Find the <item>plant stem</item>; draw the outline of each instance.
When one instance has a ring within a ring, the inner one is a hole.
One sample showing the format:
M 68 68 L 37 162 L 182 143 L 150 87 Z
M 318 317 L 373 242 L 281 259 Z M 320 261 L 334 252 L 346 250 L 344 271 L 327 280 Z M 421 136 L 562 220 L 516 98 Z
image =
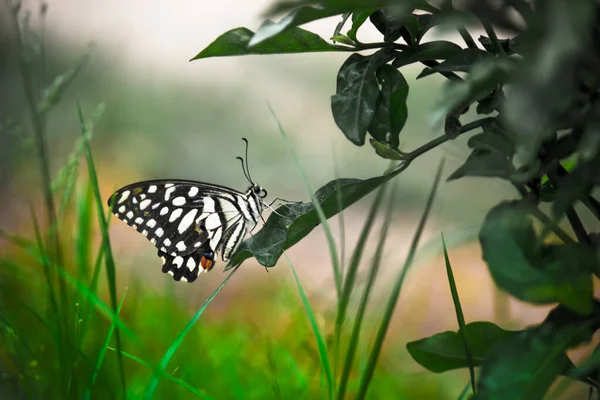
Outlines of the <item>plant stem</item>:
M 476 43 L 471 35 L 467 30 L 467 29 L 463 27 L 459 27 L 461 28 L 458 28 L 458 31 L 467 46 L 470 48 L 478 49 L 478 47 Z
M 585 229 L 582 223 L 573 206 L 568 207 L 565 213 L 570 224 L 580 244 L 591 245 L 588 234 Z
M 440 145 L 454 138 L 444 134 L 433 140 L 425 144 L 411 152 L 407 154 L 406 158 L 406 162 L 409 163 L 413 161 L 414 159 Z M 457 136 L 461 135 L 482 126 L 486 123 L 495 121 L 495 117 L 487 117 L 474 121 L 463 126 Z
M 482 25 L 484 28 L 489 37 L 496 54 L 500 55 L 504 55 L 504 50 L 501 45 L 495 32 L 492 25 L 489 22 L 482 19 L 481 21 Z
M 438 71 L 441 75 L 453 81 L 463 81 L 463 79 L 455 73 L 454 72 L 444 71 Z M 421 61 L 422 64 L 428 67 L 433 68 L 440 64 L 438 62 L 434 60 L 427 60 L 425 61 Z
M 47 152 L 47 147 L 45 139 L 45 128 L 42 120 L 37 110 L 29 67 L 24 57 L 24 52 L 21 32 L 18 20 L 18 11 L 14 10 L 12 13 L 14 22 L 20 74 L 24 85 L 26 101 L 29 109 L 36 139 L 36 148 L 40 162 L 40 166 L 42 178 L 42 182 L 49 223 L 51 227 L 55 226 L 56 213 L 55 215 L 53 195 L 50 187 L 51 177 Z M 12 7 L 9 1 L 7 0 L 8 7 Z

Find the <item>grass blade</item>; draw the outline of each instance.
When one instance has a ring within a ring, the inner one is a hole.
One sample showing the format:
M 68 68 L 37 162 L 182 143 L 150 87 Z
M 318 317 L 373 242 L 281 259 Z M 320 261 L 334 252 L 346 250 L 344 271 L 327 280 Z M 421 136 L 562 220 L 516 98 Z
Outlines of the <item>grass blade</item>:
M 339 223 L 340 250 L 340 275 L 343 279 L 344 276 L 345 260 L 345 250 L 346 246 L 345 241 L 345 224 L 341 191 L 337 191 L 338 212 L 337 212 Z M 339 179 L 340 177 L 337 160 L 335 149 L 333 153 L 334 169 L 334 178 Z
M 340 272 L 339 260 L 336 247 L 335 240 L 332 233 L 323 210 L 312 189 L 304 169 L 301 165 L 299 157 L 293 147 L 291 142 L 276 115 L 270 104 L 266 103 L 272 115 L 276 122 L 277 126 L 285 141 L 291 154 L 297 169 L 304 184 L 311 198 L 313 204 L 318 215 L 327 239 L 332 262 L 337 296 L 339 298 L 341 294 L 341 284 L 342 278 Z
M 416 231 L 413 237 L 406 260 L 392 290 L 380 325 L 367 362 L 365 370 L 361 379 L 359 390 L 356 399 L 361 400 L 365 398 L 372 378 L 391 319 L 405 278 L 409 269 L 412 264 L 420 238 L 429 215 L 439 184 L 443 167 L 443 159 L 438 168 L 435 178 L 434 183 Z
M 99 372 L 104 360 L 105 355 L 110 343 L 111 338 L 116 326 L 115 324 L 115 320 L 113 320 L 109 328 L 102 346 L 99 352 L 95 367 L 89 384 L 83 397 L 85 399 L 91 399 L 91 392 L 97 378 Z M 124 289 L 123 295 L 118 307 L 117 311 L 117 315 L 119 315 L 127 293 L 127 288 Z
M 80 294 L 87 297 L 100 312 L 110 319 L 116 318 L 117 327 L 129 335 L 137 337 L 104 302 L 84 284 L 66 271 L 55 264 L 39 253 L 34 243 L 15 235 L 12 235 L 0 229 L 0 237 L 4 238 L 27 251 L 35 260 L 41 263 L 47 262 L 59 275 L 66 283 L 70 283 Z M 11 264 L 5 260 L 0 259 L 0 263 Z
M 346 357 L 338 390 L 338 400 L 344 399 L 348 381 L 358 345 L 360 337 L 360 332 L 368 301 L 380 267 L 383 251 L 392 217 L 395 197 L 395 190 L 392 190 L 390 195 L 383 225 L 382 226 L 377 246 L 370 270 L 365 288 L 362 295 L 348 346 Z M 379 190 L 378 195 L 379 197 L 384 191 L 386 185 Z M 372 224 L 372 220 L 367 220 L 365 225 Z M 375 217 L 374 212 L 373 214 L 371 219 Z
M 92 210 L 93 206 L 93 190 L 88 180 L 81 192 L 76 198 L 76 225 L 77 223 L 75 242 L 75 257 L 77 268 L 78 278 L 85 282 L 89 282 L 90 276 L 90 261 L 92 237 L 92 224 L 93 214 Z
M 287 261 L 292 271 L 296 284 L 309 319 L 310 324 L 316 339 L 321 362 L 321 366 L 324 372 L 326 378 L 330 400 L 334 397 L 334 387 L 333 376 L 325 342 L 323 336 L 320 331 L 315 317 L 305 292 L 302 286 L 291 261 L 287 255 L 287 253 L 284 253 Z
M 165 368 L 177 349 L 180 345 L 187 334 L 213 300 L 237 270 L 240 267 L 235 267 L 211 295 L 203 304 L 193 317 L 175 339 L 169 347 L 159 362 L 146 388 L 143 398 L 147 400 L 152 398 L 157 387 L 161 376 L 164 372 Z
M 42 236 L 36 215 L 32 205 L 30 205 L 36 240 L 37 248 L 40 254 L 45 276 L 47 282 L 50 304 L 50 314 L 55 325 L 56 331 L 51 331 L 54 333 L 53 338 L 57 348 L 59 363 L 59 382 L 58 390 L 67 391 L 59 394 L 60 396 L 64 396 L 68 395 L 68 383 L 69 372 L 65 370 L 70 364 L 70 353 L 64 344 L 70 343 L 68 335 L 68 328 L 66 318 L 67 313 L 65 309 L 66 303 L 59 306 L 54 285 L 53 275 L 51 275 L 52 267 L 44 245 Z M 65 293 L 62 297 L 67 297 Z
M 470 347 L 463 313 L 451 266 L 443 234 L 442 235 L 442 239 L 444 255 L 448 280 L 453 300 L 455 310 L 459 327 L 459 334 L 462 340 L 469 368 L 472 389 L 474 394 L 476 393 L 475 380 L 475 376 L 472 353 Z
M 104 207 L 100 192 L 98 179 L 89 143 L 86 139 L 89 134 L 82 112 L 81 105 L 77 101 L 78 114 L 81 126 L 81 133 L 83 138 L 84 152 L 86 157 L 88 168 L 90 182 L 93 188 L 94 195 L 96 202 L 98 216 L 102 238 L 105 250 L 105 261 L 107 278 L 112 308 L 116 316 L 117 313 L 117 297 L 115 264 L 111 248 L 110 238 L 108 231 L 108 223 L 103 211 Z M 123 394 L 126 398 L 126 384 L 123 361 L 123 357 L 120 352 L 121 350 L 121 344 L 120 331 L 117 326 L 115 332 L 115 336 L 119 369 L 121 379 Z
M 470 382 L 467 382 L 467 383 L 459 395 L 460 396 L 456 399 L 459 400 L 463 400 L 465 399 L 467 395 L 469 390 Z
M 162 375 L 169 379 L 202 398 L 206 400 L 214 400 L 212 397 L 201 392 L 186 382 L 164 371 L 163 370 Z M 125 357 L 130 359 L 150 369 L 154 369 L 152 365 L 141 359 L 127 352 L 123 351 L 122 353 Z M 116 351 L 114 348 L 108 347 L 106 348 L 110 350 Z
M 342 292 L 338 302 L 338 307 L 335 326 L 335 349 L 336 363 L 340 344 L 342 326 L 345 320 L 347 308 L 349 303 L 354 286 L 359 265 L 367 239 L 371 230 L 378 210 L 384 195 L 387 185 L 383 185 L 378 191 L 369 211 L 366 221 L 362 229 L 358 240 L 353 251 L 344 281 Z

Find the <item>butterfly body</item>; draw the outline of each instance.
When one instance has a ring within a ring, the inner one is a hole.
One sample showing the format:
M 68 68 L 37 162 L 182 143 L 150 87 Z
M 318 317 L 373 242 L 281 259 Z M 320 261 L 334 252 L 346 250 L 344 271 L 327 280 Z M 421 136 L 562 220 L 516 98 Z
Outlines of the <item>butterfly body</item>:
M 168 273 L 177 281 L 193 282 L 202 271 L 207 272 L 214 266 L 216 255 L 220 252 L 222 261 L 227 262 L 231 257 L 247 233 L 253 230 L 261 217 L 266 193 L 259 185 L 253 183 L 244 193 L 222 186 L 187 180 L 154 180 L 130 184 L 116 191 L 109 200 L 111 211 L 121 220 L 133 227 L 157 247 L 159 256 L 163 261 L 163 272 Z

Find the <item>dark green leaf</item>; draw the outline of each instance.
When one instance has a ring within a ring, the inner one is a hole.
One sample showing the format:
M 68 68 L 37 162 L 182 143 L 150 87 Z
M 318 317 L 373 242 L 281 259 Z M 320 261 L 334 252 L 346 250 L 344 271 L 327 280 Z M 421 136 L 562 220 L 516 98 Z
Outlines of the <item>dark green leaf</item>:
M 249 47 L 249 42 L 255 33 L 244 27 L 231 30 L 220 36 L 191 60 L 194 60 L 211 57 L 232 56 L 262 54 L 298 53 L 309 52 L 340 51 L 338 47 L 328 43 L 323 39 L 314 33 L 295 27 L 290 29 L 283 35 L 267 40 L 256 46 Z
M 397 148 L 399 145 L 399 134 L 403 127 L 407 119 L 408 113 L 406 101 L 408 96 L 409 88 L 408 84 L 400 71 L 390 65 L 384 64 L 377 69 L 376 74 L 377 79 L 381 88 L 377 101 L 375 114 L 369 126 L 369 131 L 374 138 L 380 142 L 385 143 L 389 143 L 392 148 Z
M 466 176 L 477 177 L 495 177 L 508 179 L 515 171 L 511 163 L 504 157 L 497 153 L 477 150 L 474 150 L 462 166 L 460 167 L 449 176 L 447 180 L 449 181 L 461 178 Z
M 357 33 L 359 29 L 369 17 L 376 9 L 369 9 L 364 11 L 354 12 L 352 15 L 352 28 L 347 32 L 347 36 L 356 42 L 358 41 L 357 37 Z
M 434 67 L 424 69 L 417 77 L 417 79 L 439 72 L 455 72 L 459 71 L 464 72 L 469 71 L 470 67 L 475 63 L 482 60 L 482 59 L 491 57 L 489 53 L 478 49 L 466 48 L 454 54 L 441 63 Z
M 504 96 L 502 90 L 494 90 L 491 94 L 483 99 L 478 101 L 476 110 L 477 114 L 489 114 L 495 111 L 500 111 L 500 105 L 503 100 Z
M 476 17 L 470 13 L 454 10 L 437 12 L 431 14 L 422 14 L 416 15 L 419 21 L 419 31 L 417 35 L 417 42 L 421 41 L 424 35 L 431 29 L 435 27 L 450 29 L 454 30 L 458 27 L 463 27 L 478 22 Z
M 338 74 L 336 94 L 331 99 L 332 112 L 335 122 L 349 140 L 358 145 L 364 145 L 367 130 L 375 113 L 379 91 L 378 84 L 375 73 L 378 68 L 392 59 L 393 52 L 387 49 L 383 49 L 370 56 L 363 56 L 359 54 L 352 54 L 341 67 Z
M 424 61 L 433 60 L 446 59 L 461 51 L 461 47 L 451 42 L 445 41 L 432 41 L 415 47 L 406 49 L 400 52 L 396 57 L 392 65 L 397 68 L 414 63 Z
M 448 115 L 445 120 L 444 129 L 444 133 L 452 139 L 455 139 L 461 132 L 462 127 L 462 123 L 460 122 L 459 118 L 454 115 Z
M 565 352 L 570 348 L 590 340 L 594 331 L 598 328 L 598 305 L 596 308 L 594 316 L 582 317 L 563 307 L 559 307 L 553 310 L 541 325 L 509 336 L 491 351 L 484 360 L 478 385 L 478 392 L 474 399 L 523 400 L 531 400 L 542 399 L 550 386 L 558 376 L 568 370 L 572 364 Z
M 402 160 L 402 156 L 397 149 L 391 147 L 389 144 L 380 142 L 374 139 L 370 139 L 370 143 L 380 157 L 387 159 L 396 160 Z
M 564 212 L 576 202 L 588 196 L 596 183 L 598 178 L 598 172 L 600 169 L 600 155 L 596 155 L 593 159 L 585 162 L 579 162 L 575 168 L 567 175 L 560 178 L 556 184 L 557 190 L 555 200 L 552 207 L 552 212 L 555 217 L 561 216 Z
M 226 269 L 229 269 L 240 264 L 245 260 L 254 256 L 259 263 L 266 267 L 274 266 L 284 250 L 291 247 L 308 234 L 319 224 L 319 219 L 313 204 L 309 202 L 301 202 L 284 205 L 278 208 L 277 212 L 270 215 L 265 225 L 260 231 L 244 241 L 230 261 Z M 316 191 L 315 195 L 318 200 L 327 218 L 331 217 L 357 201 L 394 176 L 394 173 L 365 180 L 355 179 L 338 179 L 330 182 Z
M 478 150 L 498 153 L 510 160 L 514 154 L 514 146 L 510 139 L 496 128 L 494 124 L 485 124 L 483 133 L 477 134 L 471 137 L 468 141 L 468 146 L 473 149 Z
M 412 8 L 397 9 L 391 8 L 392 9 L 377 10 L 370 15 L 370 21 L 379 31 L 384 37 L 384 42 L 394 42 L 402 36 L 408 45 L 413 45 L 419 27 L 417 19 L 411 14 Z M 412 31 L 415 36 L 410 36 Z
M 515 169 L 512 163 L 512 159 L 514 152 L 514 148 L 509 138 L 504 135 L 492 124 L 484 125 L 484 132 L 471 137 L 468 142 L 468 146 L 474 150 L 465 163 L 448 178 L 448 180 L 457 179 L 464 176 L 476 176 L 497 177 L 506 179 L 510 179 L 515 172 Z
M 589 255 L 586 247 L 578 244 L 548 245 L 540 246 L 531 221 L 527 214 L 527 204 L 516 202 L 502 202 L 491 210 L 486 217 L 479 234 L 484 259 L 493 278 L 498 287 L 521 300 L 537 304 L 547 304 L 559 302 L 580 314 L 590 312 L 592 299 L 592 287 L 591 272 L 598 270 L 598 259 Z
M 506 54 L 518 54 L 524 56 L 531 56 L 531 49 L 528 48 L 528 45 L 525 40 L 523 34 L 521 34 L 513 38 L 507 39 L 499 39 L 500 44 Z M 493 48 L 491 41 L 488 37 L 484 36 L 480 36 L 478 40 L 487 52 L 492 52 Z
M 468 362 L 465 353 L 464 345 L 458 332 L 448 331 L 436 334 L 430 337 L 407 343 L 406 346 L 410 354 L 414 360 L 425 368 L 436 373 L 444 372 L 449 370 L 468 367 Z M 466 325 L 466 330 L 472 354 L 473 366 L 481 366 L 485 356 L 492 348 L 503 340 L 510 336 L 518 333 L 518 331 L 507 331 L 490 322 L 472 322 Z
M 484 59 L 472 65 L 469 75 L 462 81 L 458 82 L 454 81 L 448 82 L 447 89 L 444 94 L 435 113 L 436 119 L 443 120 L 447 115 L 465 107 L 477 100 L 487 97 L 498 85 L 503 84 L 509 75 L 515 68 L 515 62 L 505 58 L 497 58 L 495 59 Z

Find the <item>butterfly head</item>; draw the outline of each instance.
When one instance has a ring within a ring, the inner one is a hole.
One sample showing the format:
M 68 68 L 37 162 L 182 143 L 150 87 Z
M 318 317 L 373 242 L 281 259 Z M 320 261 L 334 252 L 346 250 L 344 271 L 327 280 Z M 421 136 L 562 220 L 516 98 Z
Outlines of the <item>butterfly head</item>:
M 267 191 L 260 186 L 260 185 L 253 183 L 252 186 L 249 187 L 249 191 L 255 196 L 261 199 L 264 199 L 267 195 Z

